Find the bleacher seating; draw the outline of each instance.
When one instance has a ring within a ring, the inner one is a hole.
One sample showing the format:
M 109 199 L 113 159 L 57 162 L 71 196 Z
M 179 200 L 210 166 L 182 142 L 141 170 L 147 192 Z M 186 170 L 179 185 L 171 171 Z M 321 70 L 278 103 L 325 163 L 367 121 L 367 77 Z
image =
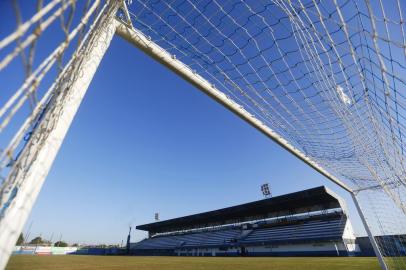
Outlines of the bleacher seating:
M 131 243 L 131 254 L 142 256 L 265 256 L 348 256 L 357 251 L 354 232 L 345 210 L 340 203 L 342 199 L 323 186 L 274 197 L 224 208 L 146 224 L 138 225 L 136 229 L 148 232 L 149 238 L 137 243 Z
M 295 221 L 291 223 L 293 224 L 280 226 L 276 225 L 264 224 L 258 228 L 250 230 L 249 233 L 239 228 L 221 230 L 217 231 L 190 233 L 166 236 L 157 236 L 146 239 L 136 244 L 133 248 L 140 249 L 166 249 L 219 246 L 231 246 L 235 243 L 247 244 L 266 243 L 291 242 L 301 242 L 299 241 L 330 239 L 328 240 L 340 239 L 343 234 L 345 223 L 345 218 L 334 218 L 336 219 L 302 220 Z
M 228 244 L 238 237 L 241 231 L 236 229 L 229 229 L 227 230 L 195 233 L 167 236 L 158 236 L 147 239 L 144 240 L 135 245 L 135 249 L 169 249 L 182 247 L 207 246 L 220 246 Z
M 267 242 L 271 243 L 284 242 L 290 242 L 310 240 L 333 239 L 339 239 L 342 237 L 345 225 L 345 220 L 339 219 L 335 219 L 333 220 L 317 220 L 301 223 L 283 226 L 263 228 L 253 230 L 246 238 L 239 241 L 242 243 L 252 243 Z

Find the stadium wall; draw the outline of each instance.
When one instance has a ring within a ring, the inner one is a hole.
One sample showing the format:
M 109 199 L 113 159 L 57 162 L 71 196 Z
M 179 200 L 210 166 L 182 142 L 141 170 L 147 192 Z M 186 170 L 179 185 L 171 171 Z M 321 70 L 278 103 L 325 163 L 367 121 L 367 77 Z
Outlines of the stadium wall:
M 176 249 L 174 253 L 178 256 L 347 256 L 350 254 L 342 242 L 314 242 L 316 243 L 298 244 L 294 244 L 254 246 L 237 247 L 217 248 L 203 248 L 181 249 Z
M 16 246 L 11 254 L 16 255 L 61 255 L 74 254 L 79 249 L 76 247 L 61 247 L 41 246 Z
M 108 248 L 95 248 L 87 247 L 85 248 L 69 247 L 33 246 L 16 246 L 13 251 L 13 255 L 69 255 L 67 254 L 76 255 L 122 255 L 126 254 L 125 249 L 123 248 L 112 247 Z
M 343 242 L 345 245 L 346 250 L 347 250 L 349 255 L 355 255 L 359 253 L 360 253 L 360 247 L 356 242 L 356 237 L 351 223 L 349 219 L 347 219 L 346 224 L 344 229 L 342 239 L 343 237 Z

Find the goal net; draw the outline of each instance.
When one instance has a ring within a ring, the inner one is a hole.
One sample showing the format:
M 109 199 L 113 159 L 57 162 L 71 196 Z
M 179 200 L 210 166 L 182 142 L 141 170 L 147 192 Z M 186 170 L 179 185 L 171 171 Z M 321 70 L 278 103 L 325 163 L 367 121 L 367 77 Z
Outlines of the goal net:
M 210 0 L 153 0 L 133 0 L 128 6 L 131 23 L 126 12 L 117 8 L 112 11 L 126 27 L 135 29 L 146 38 L 146 46 L 155 45 L 204 79 L 280 137 L 305 160 L 310 160 L 344 184 L 354 195 L 388 268 L 406 269 L 406 178 L 404 145 L 406 122 L 406 74 L 405 3 L 401 0 L 232 0 L 228 1 Z M 55 89 L 52 84 L 59 81 L 70 60 L 75 62 L 77 44 L 86 45 L 84 34 L 95 32 L 90 25 L 98 29 L 97 19 L 106 16 L 106 7 L 120 1 L 55 1 L 39 2 L 37 7 L 24 8 L 32 13 L 23 18 L 22 5 L 15 1 L 5 1 L 0 32 L 0 77 L 3 87 L 0 102 L 0 167 L 1 171 L 0 218 L 7 213 L 7 204 L 12 204 L 13 192 L 20 182 L 10 182 L 10 177 L 23 150 L 40 123 Z

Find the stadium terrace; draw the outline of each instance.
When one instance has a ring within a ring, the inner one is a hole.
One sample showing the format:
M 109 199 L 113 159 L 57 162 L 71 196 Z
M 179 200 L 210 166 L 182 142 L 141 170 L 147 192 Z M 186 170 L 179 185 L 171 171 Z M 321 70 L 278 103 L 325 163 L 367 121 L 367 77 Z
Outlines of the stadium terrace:
M 355 242 L 355 237 L 343 200 L 323 186 L 275 197 L 202 213 L 172 219 L 138 226 L 135 228 L 149 232 L 149 237 L 141 242 L 131 244 L 131 253 L 135 255 L 167 255 L 190 256 L 345 256 L 352 255 L 359 251 L 359 247 Z

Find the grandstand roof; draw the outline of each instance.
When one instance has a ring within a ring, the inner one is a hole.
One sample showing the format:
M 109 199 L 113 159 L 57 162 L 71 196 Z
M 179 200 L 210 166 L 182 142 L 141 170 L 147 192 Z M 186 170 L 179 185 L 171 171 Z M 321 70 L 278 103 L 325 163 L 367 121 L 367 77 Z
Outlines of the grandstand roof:
M 184 230 L 237 223 L 267 218 L 297 214 L 338 208 L 342 208 L 340 202 L 340 198 L 323 186 L 305 190 L 243 204 L 211 211 L 186 216 L 137 226 L 136 229 L 147 231 L 153 234 L 167 232 Z

